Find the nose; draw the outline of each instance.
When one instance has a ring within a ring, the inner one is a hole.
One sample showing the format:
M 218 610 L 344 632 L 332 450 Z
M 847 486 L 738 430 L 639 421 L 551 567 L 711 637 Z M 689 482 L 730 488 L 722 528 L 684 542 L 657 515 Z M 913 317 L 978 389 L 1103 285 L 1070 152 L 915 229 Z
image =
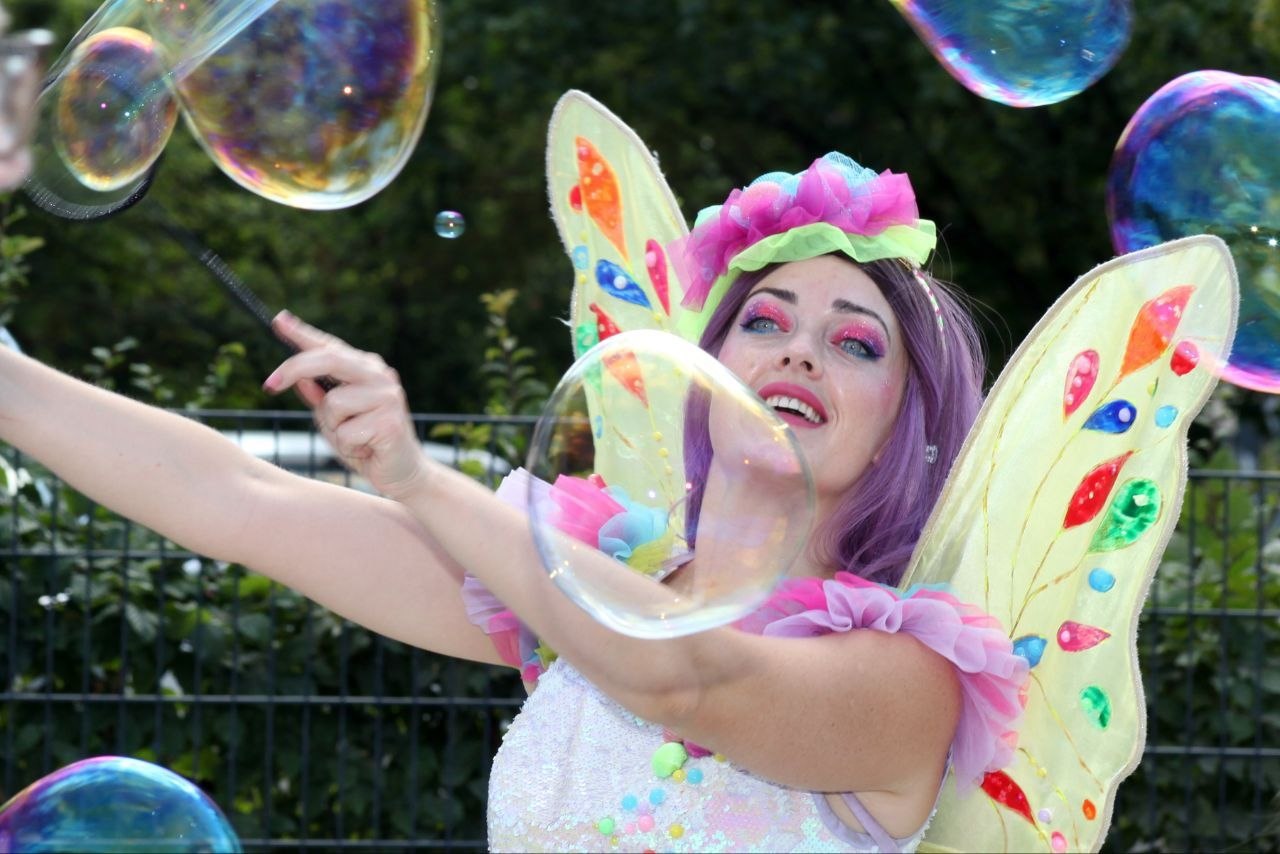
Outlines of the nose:
M 785 348 L 782 353 L 779 361 L 781 368 L 797 369 L 810 376 L 816 375 L 818 366 L 818 359 L 811 342 L 797 335 Z
M 790 355 L 786 355 L 782 359 L 781 363 L 783 367 L 788 367 L 795 363 L 803 370 L 811 373 L 814 369 L 814 365 L 811 359 L 807 358 L 794 358 Z

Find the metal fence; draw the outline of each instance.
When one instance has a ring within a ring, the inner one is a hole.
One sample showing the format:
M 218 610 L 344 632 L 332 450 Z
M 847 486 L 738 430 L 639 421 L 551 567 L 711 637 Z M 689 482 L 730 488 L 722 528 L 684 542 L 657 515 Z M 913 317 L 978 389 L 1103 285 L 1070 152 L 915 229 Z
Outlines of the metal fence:
M 427 654 L 365 631 L 257 575 L 190 553 L 92 504 L 13 451 L 0 447 L 0 609 L 3 631 L 0 743 L 4 753 L 0 801 L 57 767 L 94 754 L 132 755 L 158 762 L 198 782 L 224 809 L 247 848 L 482 849 L 489 762 L 524 693 L 513 673 Z M 1140 642 L 1149 713 L 1148 747 L 1141 767 L 1121 788 L 1108 847 L 1113 850 L 1280 849 L 1280 519 L 1280 475 L 1193 471 L 1184 511 L 1142 618 Z M 303 413 L 191 412 L 252 452 L 300 473 L 362 488 L 337 466 Z M 417 420 L 430 453 L 481 478 L 498 478 L 531 429 L 530 419 L 423 416 Z

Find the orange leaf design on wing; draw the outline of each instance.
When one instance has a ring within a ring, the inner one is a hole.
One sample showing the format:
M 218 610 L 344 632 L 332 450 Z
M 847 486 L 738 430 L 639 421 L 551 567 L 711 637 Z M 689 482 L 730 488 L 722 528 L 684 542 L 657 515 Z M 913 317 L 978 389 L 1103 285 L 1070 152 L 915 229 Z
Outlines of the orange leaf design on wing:
M 613 168 L 594 145 L 584 137 L 578 136 L 575 140 L 582 203 L 591 219 L 611 243 L 616 247 L 624 261 L 628 260 L 623 225 L 621 191 Z

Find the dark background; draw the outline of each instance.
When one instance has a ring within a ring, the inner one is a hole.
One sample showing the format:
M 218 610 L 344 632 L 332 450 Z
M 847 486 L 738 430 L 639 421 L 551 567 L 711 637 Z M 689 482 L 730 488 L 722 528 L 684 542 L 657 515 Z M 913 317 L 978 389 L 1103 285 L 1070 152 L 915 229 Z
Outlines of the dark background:
M 545 126 L 556 98 L 569 87 L 587 90 L 629 122 L 655 151 L 688 216 L 767 170 L 799 170 L 827 150 L 842 150 L 870 167 L 910 173 L 924 214 L 938 222 L 944 236 L 935 272 L 958 283 L 981 304 L 994 373 L 1042 313 L 1075 278 L 1113 255 L 1104 208 L 1105 177 L 1115 143 L 1131 115 L 1162 83 L 1191 70 L 1213 68 L 1274 78 L 1280 52 L 1275 0 L 1138 0 L 1131 43 L 1113 71 L 1080 95 L 1049 108 L 1017 109 L 980 99 L 945 73 L 890 2 L 679 0 L 633 3 L 455 1 L 442 5 L 444 44 L 435 103 L 420 145 L 400 179 L 373 200 L 346 212 L 316 213 L 285 208 L 257 198 L 224 178 L 180 126 L 163 159 L 152 195 L 229 262 L 273 308 L 285 306 L 363 347 L 381 352 L 401 372 L 417 411 L 471 411 L 484 401 L 477 380 L 485 318 L 479 294 L 512 286 L 521 292 L 510 318 L 516 335 L 535 348 L 538 373 L 553 382 L 572 359 L 569 335 L 563 324 L 572 271 L 549 219 L 543 178 Z M 250 356 L 222 403 L 260 407 L 257 385 L 279 353 L 222 295 L 205 272 L 160 232 L 150 199 L 115 220 L 75 225 L 32 212 L 20 229 L 45 237 L 11 328 L 30 353 L 71 371 L 88 362 L 91 347 L 131 336 L 140 340 L 135 355 L 177 383 L 194 382 L 220 343 L 246 342 Z M 94 8 L 84 0 L 13 0 L 16 24 L 50 26 L 65 41 Z M 455 242 L 436 237 L 431 222 L 441 208 L 464 212 L 469 229 Z

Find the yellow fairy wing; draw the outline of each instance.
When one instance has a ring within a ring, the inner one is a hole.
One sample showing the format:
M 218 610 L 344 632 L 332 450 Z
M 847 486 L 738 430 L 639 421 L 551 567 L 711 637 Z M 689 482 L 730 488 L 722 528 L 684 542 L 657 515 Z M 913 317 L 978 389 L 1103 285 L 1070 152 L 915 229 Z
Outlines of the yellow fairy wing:
M 580 356 L 601 340 L 622 331 L 649 329 L 676 332 L 682 294 L 666 254 L 666 245 L 687 233 L 684 218 L 653 156 L 636 134 L 604 106 L 582 92 L 570 91 L 561 98 L 553 113 L 548 134 L 547 173 L 552 215 L 574 268 L 575 281 L 570 311 L 575 356 Z M 642 361 L 624 357 L 611 360 L 591 373 L 588 400 L 594 443 L 594 469 L 610 486 L 621 486 L 636 498 L 658 492 L 672 505 L 682 497 L 683 388 L 643 376 Z
M 1136 622 L 1148 586 L 1179 514 L 1185 480 L 1185 433 L 1216 382 L 1214 366 L 1224 363 L 1234 332 L 1238 295 L 1234 267 L 1224 242 L 1199 235 L 1113 259 L 1083 277 L 1057 302 L 1016 353 L 992 390 L 932 515 L 902 584 L 946 582 L 960 599 L 980 605 L 1005 625 L 1017 651 L 1033 663 L 1014 761 L 963 799 L 949 781 L 926 839 L 930 846 L 970 851 L 1097 850 L 1105 837 L 1118 784 L 1136 767 L 1145 738 L 1145 709 L 1136 656 Z

